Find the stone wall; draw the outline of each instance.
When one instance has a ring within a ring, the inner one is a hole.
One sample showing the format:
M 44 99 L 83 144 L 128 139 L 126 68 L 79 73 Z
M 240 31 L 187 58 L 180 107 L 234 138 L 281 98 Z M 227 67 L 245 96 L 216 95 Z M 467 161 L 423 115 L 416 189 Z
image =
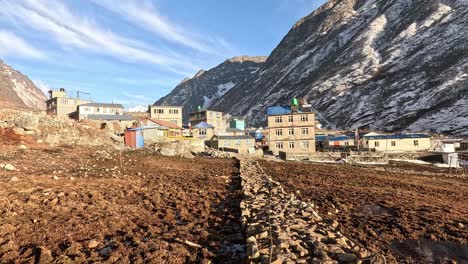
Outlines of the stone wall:
M 368 251 L 357 245 L 341 233 L 339 223 L 333 220 L 322 218 L 314 208 L 314 203 L 301 201 L 292 194 L 285 192 L 281 185 L 269 177 L 258 164 L 255 160 L 240 156 L 240 171 L 244 198 L 241 203 L 242 217 L 242 222 L 247 234 L 247 250 L 250 262 L 255 263 L 360 263 L 371 257 Z

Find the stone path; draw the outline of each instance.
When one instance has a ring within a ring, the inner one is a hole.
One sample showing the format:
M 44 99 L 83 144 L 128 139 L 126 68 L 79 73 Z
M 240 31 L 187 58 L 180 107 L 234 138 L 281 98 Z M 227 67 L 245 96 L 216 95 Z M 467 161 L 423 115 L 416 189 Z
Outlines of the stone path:
M 242 182 L 242 191 L 245 197 L 241 203 L 242 221 L 247 234 L 247 244 L 249 260 L 253 263 L 378 263 L 377 258 L 371 256 L 367 250 L 361 248 L 341 233 L 339 223 L 330 219 L 325 219 L 318 215 L 314 208 L 314 204 L 301 201 L 292 194 L 286 193 L 280 184 L 274 181 L 267 175 L 256 161 L 242 156 L 240 160 L 240 171 Z

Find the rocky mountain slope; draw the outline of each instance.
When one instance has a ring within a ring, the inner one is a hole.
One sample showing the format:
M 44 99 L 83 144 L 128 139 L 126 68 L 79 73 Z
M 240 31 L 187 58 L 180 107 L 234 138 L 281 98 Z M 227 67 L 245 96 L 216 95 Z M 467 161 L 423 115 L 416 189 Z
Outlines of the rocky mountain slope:
M 209 108 L 231 89 L 238 84 L 242 82 L 246 82 L 252 78 L 266 59 L 266 57 L 254 57 L 242 56 L 229 59 L 217 66 L 207 71 L 201 70 L 191 79 L 185 79 L 180 83 L 166 96 L 158 100 L 154 105 L 176 105 L 184 107 L 184 119 L 186 120 L 189 113 L 197 109 L 197 105 L 205 108 Z
M 45 110 L 45 101 L 47 98 L 42 91 L 35 86 L 33 82 L 24 75 L 18 71 L 17 71 L 5 63 L 0 59 L 0 104 L 26 107 Z
M 330 0 L 310 15 L 297 22 L 251 79 L 238 84 L 210 106 L 237 115 L 246 115 L 254 125 L 263 124 L 266 106 L 288 103 L 291 97 L 305 98 L 314 108 L 323 125 L 334 128 L 368 127 L 374 129 L 392 131 L 429 131 L 463 135 L 468 135 L 468 26 L 468 0 Z

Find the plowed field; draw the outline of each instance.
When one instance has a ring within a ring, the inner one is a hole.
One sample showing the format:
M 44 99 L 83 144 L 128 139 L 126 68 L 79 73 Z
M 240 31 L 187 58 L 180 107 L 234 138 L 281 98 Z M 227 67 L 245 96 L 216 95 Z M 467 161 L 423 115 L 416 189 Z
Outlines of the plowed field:
M 74 147 L 46 148 L 34 147 L 19 151 L 17 147 L 2 145 L 0 151 L 0 163 L 10 163 L 16 167 L 16 171 L 0 170 L 0 262 L 11 263 L 90 263 L 94 262 L 113 263 L 205 263 L 209 261 L 223 263 L 240 263 L 244 261 L 242 254 L 245 238 L 240 227 L 238 163 L 231 159 L 196 158 L 192 159 L 165 157 L 146 151 L 120 152 L 113 150 L 104 151 L 96 149 Z
M 309 199 L 315 203 L 322 215 L 334 218 L 341 224 L 343 233 L 374 252 L 384 254 L 389 262 L 451 263 L 452 260 L 461 263 L 468 263 L 468 179 L 445 177 L 441 174 L 430 177 L 408 172 L 387 171 L 380 169 L 356 167 L 345 165 L 329 165 L 283 162 L 268 162 L 264 161 L 260 163 L 274 179 L 282 183 L 285 188 L 303 199 Z

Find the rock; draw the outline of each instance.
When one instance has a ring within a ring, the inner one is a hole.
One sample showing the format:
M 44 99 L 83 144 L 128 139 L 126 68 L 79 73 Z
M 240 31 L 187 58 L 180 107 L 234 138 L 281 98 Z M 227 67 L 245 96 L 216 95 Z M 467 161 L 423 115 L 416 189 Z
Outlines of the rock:
M 53 178 L 55 180 L 59 180 L 60 178 L 58 176 L 54 175 Z
M 19 127 L 15 127 L 11 130 L 17 135 L 21 135 L 19 136 L 25 135 L 25 130 L 23 128 Z
M 164 156 L 174 156 L 176 155 L 175 150 L 171 148 L 164 147 L 160 149 L 160 154 Z
M 18 148 L 25 150 L 23 149 L 27 149 L 27 146 L 23 145 L 19 145 L 21 146 Z
M 18 178 L 14 176 L 15 177 L 10 178 L 9 182 L 17 182 L 20 180 Z
M 347 263 L 354 262 L 357 258 L 357 256 L 353 254 L 347 253 L 340 253 L 336 254 L 336 259 L 341 263 Z
M 96 248 L 99 244 L 99 242 L 93 239 L 94 240 L 91 240 L 88 244 L 88 248 Z
M 4 167 L 5 171 L 6 170 L 12 171 L 16 169 L 13 165 L 9 164 L 6 164 Z
M 40 258 L 41 262 L 39 263 L 49 263 L 53 262 L 52 252 L 48 249 L 44 247 L 41 247 L 40 250 Z

